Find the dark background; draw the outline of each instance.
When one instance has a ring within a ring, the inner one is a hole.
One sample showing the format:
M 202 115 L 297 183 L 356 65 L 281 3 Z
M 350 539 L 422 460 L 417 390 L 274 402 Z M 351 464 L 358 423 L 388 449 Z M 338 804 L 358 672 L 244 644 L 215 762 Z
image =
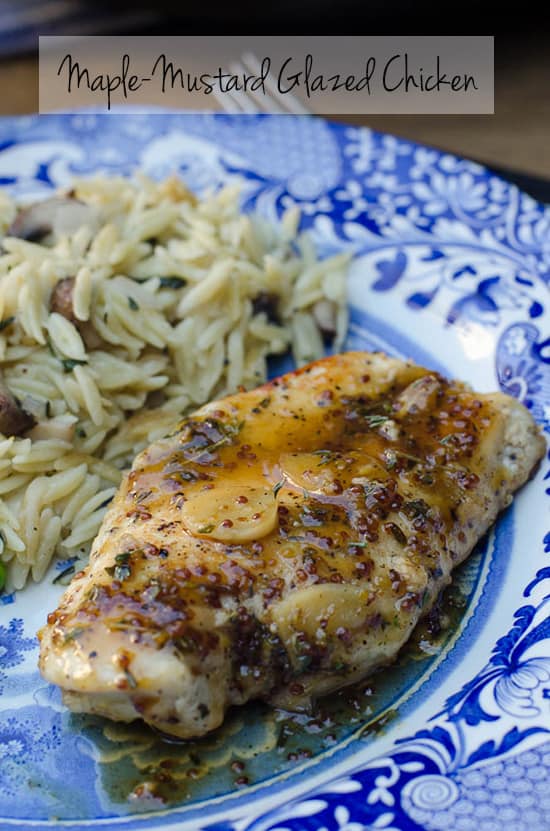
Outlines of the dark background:
M 420 34 L 495 34 L 495 114 L 482 116 L 350 116 L 347 120 L 447 149 L 495 167 L 536 177 L 521 182 L 537 196 L 550 201 L 550 189 L 535 179 L 550 176 L 550 13 L 539 4 L 458 3 L 413 3 L 402 0 L 301 0 L 277 0 L 270 4 L 249 0 L 217 1 L 200 4 L 187 2 L 106 0 L 55 0 L 0 0 L 0 114 L 37 111 L 38 95 L 36 46 L 38 34 L 236 34 Z

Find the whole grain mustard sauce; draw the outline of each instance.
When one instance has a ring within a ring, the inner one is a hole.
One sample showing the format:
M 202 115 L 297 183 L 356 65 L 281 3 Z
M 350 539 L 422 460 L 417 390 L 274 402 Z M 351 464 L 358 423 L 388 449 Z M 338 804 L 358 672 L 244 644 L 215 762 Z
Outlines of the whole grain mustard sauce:
M 214 650 L 230 657 L 234 703 L 256 694 L 268 698 L 280 687 L 298 700 L 322 674 L 321 691 L 328 691 L 361 673 L 361 649 L 374 651 L 374 665 L 389 660 L 448 581 L 452 566 L 479 537 L 465 510 L 478 495 L 483 458 L 478 451 L 479 437 L 498 423 L 498 413 L 490 397 L 478 397 L 464 386 L 414 365 L 395 361 L 382 375 L 372 355 L 351 352 L 332 363 L 314 364 L 250 392 L 243 392 L 206 406 L 179 424 L 177 430 L 139 455 L 109 513 L 107 527 L 85 575 L 89 585 L 75 608 L 68 600 L 48 617 L 58 647 L 77 641 L 87 648 L 86 631 L 99 618 L 110 632 L 128 635 L 117 657 L 121 672 L 117 685 L 131 693 L 137 710 L 145 713 L 154 700 L 148 684 L 132 674 L 132 656 L 143 645 L 172 651 L 191 661 L 196 673 Z M 498 490 L 505 474 L 497 470 L 489 486 Z

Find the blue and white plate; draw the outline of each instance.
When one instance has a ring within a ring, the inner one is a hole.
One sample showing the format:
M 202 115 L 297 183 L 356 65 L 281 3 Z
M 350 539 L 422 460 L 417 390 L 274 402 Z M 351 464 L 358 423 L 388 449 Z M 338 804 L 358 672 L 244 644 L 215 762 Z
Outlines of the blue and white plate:
M 550 826 L 550 470 L 547 460 L 458 574 L 447 604 L 452 624 L 437 637 L 419 634 L 395 665 L 354 695 L 341 694 L 324 703 L 318 718 L 294 717 L 257 705 L 235 711 L 217 734 L 192 744 L 167 745 L 142 728 L 71 715 L 62 707 L 58 692 L 44 683 L 37 672 L 35 631 L 56 603 L 57 586 L 36 585 L 0 603 L 0 828 L 188 829 L 194 831 L 360 831 L 364 830 L 547 831 Z M 550 431 L 550 211 L 478 165 L 393 137 L 304 117 L 157 114 L 152 116 L 130 114 L 27 117 L 0 121 L 0 184 L 21 198 L 41 197 L 75 175 L 132 173 L 138 167 L 159 178 L 175 170 L 197 191 L 236 178 L 244 180 L 243 204 L 274 218 L 289 204 L 298 205 L 322 252 L 354 251 L 349 280 L 351 322 L 347 348 L 382 349 L 468 381 L 483 392 L 499 388 L 520 399 Z M 130 796 L 160 770 L 168 773 L 168 803 Z

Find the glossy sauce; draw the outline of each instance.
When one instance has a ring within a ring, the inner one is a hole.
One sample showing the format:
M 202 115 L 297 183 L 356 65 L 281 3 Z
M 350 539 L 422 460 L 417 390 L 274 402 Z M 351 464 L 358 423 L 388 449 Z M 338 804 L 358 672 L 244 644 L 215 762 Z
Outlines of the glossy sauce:
M 258 393 L 232 399 L 198 417 L 185 420 L 173 437 L 152 446 L 129 476 L 125 510 L 132 529 L 126 548 L 115 553 L 115 561 L 78 612 L 78 626 L 89 617 L 104 616 L 114 627 L 131 627 L 139 643 L 144 637 L 162 647 L 168 638 L 203 655 L 220 635 L 206 634 L 192 622 L 199 604 L 215 611 L 230 597 L 238 601 L 253 592 L 261 596 L 265 612 L 287 592 L 310 589 L 311 598 L 330 598 L 332 589 L 319 589 L 324 584 L 346 584 L 352 616 L 354 598 L 364 607 L 375 594 L 390 593 L 396 598 L 395 614 L 424 602 L 414 574 L 420 568 L 438 572 L 441 549 L 452 548 L 452 531 L 463 492 L 475 489 L 479 477 L 467 466 L 476 447 L 478 432 L 491 418 L 486 406 L 471 394 L 414 366 L 381 396 L 343 393 L 339 388 L 316 388 L 314 410 L 284 405 L 284 389 L 279 388 L 275 406 L 269 384 Z M 403 548 L 412 568 L 404 574 L 392 569 L 377 573 L 371 549 L 383 543 Z M 322 664 L 327 637 L 346 637 L 345 614 L 306 653 L 301 664 Z M 245 618 L 241 648 L 255 654 L 236 656 L 251 663 L 259 655 Z M 163 546 L 137 543 L 152 527 L 167 538 Z M 279 628 L 284 627 L 284 613 L 275 613 Z M 291 672 L 282 657 L 278 669 Z M 382 625 L 375 612 L 370 625 Z

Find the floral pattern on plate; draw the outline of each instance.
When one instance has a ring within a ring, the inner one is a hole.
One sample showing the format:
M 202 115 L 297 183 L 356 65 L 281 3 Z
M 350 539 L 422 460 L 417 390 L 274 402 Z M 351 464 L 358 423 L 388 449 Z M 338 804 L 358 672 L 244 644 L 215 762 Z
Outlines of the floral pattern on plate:
M 1 827 L 44 828 L 55 826 L 61 811 L 66 828 L 110 827 L 223 831 L 345 831 L 443 829 L 462 831 L 542 831 L 550 826 L 550 580 L 548 508 L 550 470 L 547 461 L 461 578 L 469 601 L 461 626 L 438 656 L 396 693 L 397 718 L 388 719 L 388 707 L 375 724 L 367 722 L 323 753 L 278 776 L 268 774 L 243 791 L 230 788 L 157 811 L 158 805 L 134 807 L 108 797 L 102 784 L 97 746 L 74 727 L 56 691 L 44 685 L 36 670 L 36 643 L 32 635 L 57 597 L 53 587 L 33 587 L 17 596 L 2 596 L 0 607 L 0 779 L 3 795 Z M 550 430 L 550 334 L 548 307 L 550 272 L 550 210 L 474 163 L 386 135 L 306 117 L 159 113 L 149 116 L 130 114 L 25 117 L 0 121 L 0 184 L 25 200 L 43 196 L 75 175 L 98 173 L 130 175 L 138 166 L 157 178 L 176 170 L 198 191 L 239 179 L 244 205 L 274 219 L 288 206 L 297 204 L 322 253 L 351 248 L 356 256 L 350 272 L 351 323 L 348 348 L 381 348 L 462 377 L 481 389 L 499 388 L 523 401 L 546 431 Z

